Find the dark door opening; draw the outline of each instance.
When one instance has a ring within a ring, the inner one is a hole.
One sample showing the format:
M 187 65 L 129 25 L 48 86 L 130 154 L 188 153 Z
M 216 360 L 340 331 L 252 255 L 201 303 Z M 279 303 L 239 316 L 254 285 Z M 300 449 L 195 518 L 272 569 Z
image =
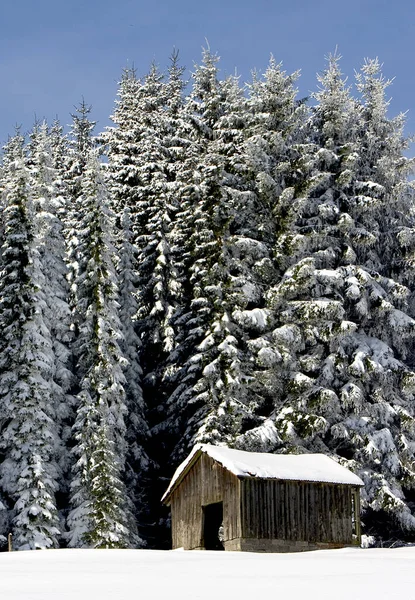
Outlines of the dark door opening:
M 203 513 L 204 517 L 203 522 L 203 528 L 204 546 L 206 550 L 224 550 L 222 534 L 223 520 L 223 502 L 211 504 L 203 507 Z

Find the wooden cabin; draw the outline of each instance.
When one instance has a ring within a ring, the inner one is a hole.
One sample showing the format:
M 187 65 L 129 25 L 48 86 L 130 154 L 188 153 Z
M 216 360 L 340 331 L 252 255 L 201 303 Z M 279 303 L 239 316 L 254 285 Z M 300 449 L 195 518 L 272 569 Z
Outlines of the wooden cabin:
M 177 469 L 162 501 L 171 507 L 173 548 L 196 549 L 216 549 L 267 552 L 287 552 L 360 545 L 360 487 L 364 484 L 360 478 L 327 456 L 320 454 L 294 455 L 281 455 L 245 452 L 218 446 L 200 445 L 195 447 L 189 456 Z

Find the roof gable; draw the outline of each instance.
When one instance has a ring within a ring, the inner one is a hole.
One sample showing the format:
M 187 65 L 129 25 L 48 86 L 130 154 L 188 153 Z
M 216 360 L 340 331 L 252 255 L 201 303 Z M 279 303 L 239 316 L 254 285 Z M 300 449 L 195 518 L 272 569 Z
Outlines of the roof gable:
M 174 474 L 169 486 L 161 500 L 166 501 L 170 495 L 202 453 L 206 454 L 230 472 L 239 477 L 252 477 L 262 479 L 272 479 L 328 483 L 358 486 L 363 486 L 362 480 L 356 475 L 326 455 L 320 454 L 303 454 L 299 455 L 258 453 L 231 449 L 223 446 L 215 446 L 204 444 L 196 445 L 187 458 L 178 468 Z

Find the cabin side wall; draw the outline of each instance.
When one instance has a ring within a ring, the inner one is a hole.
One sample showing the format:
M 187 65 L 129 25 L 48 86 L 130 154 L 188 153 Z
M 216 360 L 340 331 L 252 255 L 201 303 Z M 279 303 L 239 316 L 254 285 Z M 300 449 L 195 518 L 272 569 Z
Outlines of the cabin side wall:
M 176 490 L 172 493 L 171 500 L 171 516 L 172 538 L 172 545 L 173 549 L 178 548 L 190 549 L 200 547 L 201 543 L 202 521 L 202 512 L 200 509 L 200 472 L 196 465 L 187 474 Z
M 172 540 L 173 548 L 204 549 L 203 530 L 203 506 L 223 501 L 224 535 L 225 543 L 232 539 L 241 537 L 240 492 L 240 481 L 215 461 L 205 454 L 202 454 L 172 494 L 171 499 L 172 531 Z
M 354 526 L 357 531 L 353 532 L 352 511 L 352 494 L 357 492 L 354 487 L 331 484 L 249 479 L 241 479 L 241 496 L 242 540 L 278 540 L 290 550 L 294 549 L 292 542 L 305 542 L 304 550 L 311 546 L 320 547 L 333 547 L 356 544 L 360 535 L 359 522 Z

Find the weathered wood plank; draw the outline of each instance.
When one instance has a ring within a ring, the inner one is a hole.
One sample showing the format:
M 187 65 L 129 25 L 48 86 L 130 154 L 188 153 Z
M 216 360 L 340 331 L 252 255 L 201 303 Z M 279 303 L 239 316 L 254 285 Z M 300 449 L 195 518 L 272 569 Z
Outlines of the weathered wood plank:
M 299 539 L 305 539 L 305 517 L 306 505 L 304 499 L 304 485 L 300 482 L 298 485 L 298 535 Z
M 270 538 L 275 538 L 276 522 L 276 516 L 275 493 L 275 482 L 270 480 L 269 491 L 270 514 Z
M 256 485 L 257 489 L 257 503 L 256 508 L 258 528 L 258 536 L 260 539 L 265 537 L 265 524 L 266 512 L 264 504 L 263 490 L 263 481 L 259 480 L 255 480 Z M 262 510 L 259 508 L 262 507 Z
M 282 539 L 286 539 L 288 538 L 287 534 L 288 528 L 287 516 L 286 503 L 286 485 L 283 481 L 280 484 L 280 498 L 281 502 L 280 507 L 280 513 L 282 528 L 283 535 Z

